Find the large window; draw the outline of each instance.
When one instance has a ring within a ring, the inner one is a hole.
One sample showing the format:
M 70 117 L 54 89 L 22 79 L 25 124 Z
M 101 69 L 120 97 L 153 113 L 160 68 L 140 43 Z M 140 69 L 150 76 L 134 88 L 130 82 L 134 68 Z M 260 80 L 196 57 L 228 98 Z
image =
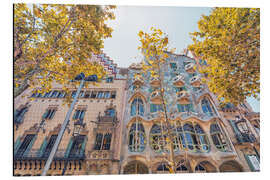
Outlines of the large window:
M 193 105 L 194 104 L 177 104 L 178 112 L 194 112 Z
M 228 149 L 228 145 L 227 145 L 225 137 L 222 132 L 220 128 L 217 123 L 212 123 L 214 124 L 211 124 L 210 128 L 210 132 L 213 142 L 218 150 L 221 151 L 227 151 Z
M 35 137 L 35 134 L 28 134 L 24 139 L 24 140 L 21 144 L 15 155 L 17 157 L 22 157 L 25 153 L 27 150 L 27 149 L 31 148 L 32 145 Z
M 186 123 L 183 127 L 188 149 L 192 151 L 207 152 L 209 149 L 209 144 L 206 135 L 202 129 L 198 124 L 194 126 L 190 123 Z
M 15 111 L 14 120 L 16 122 L 13 122 L 19 124 L 22 123 L 25 113 L 29 110 L 28 109 L 27 107 L 24 107 Z
M 204 98 L 201 102 L 201 104 L 203 112 L 209 116 L 213 116 L 214 114 L 214 110 L 212 106 L 207 98 Z
M 50 108 L 46 110 L 42 117 L 45 119 L 52 119 L 56 111 L 56 109 L 54 108 Z
M 156 171 L 158 171 L 156 172 L 160 174 L 169 173 L 169 165 L 166 163 L 163 163 L 159 164 Z
M 199 147 L 200 151 L 207 152 L 209 149 L 209 145 L 208 140 L 205 133 L 204 132 L 201 127 L 197 124 L 195 126 L 195 130 L 198 141 L 199 142 L 197 150 Z
M 142 152 L 145 148 L 146 143 L 145 132 L 143 124 L 141 122 L 137 122 L 132 124 L 129 133 L 129 140 L 128 145 L 129 151 L 134 152 Z
M 163 112 L 164 110 L 163 105 L 161 104 L 150 104 L 150 111 L 151 113 L 158 112 Z
M 167 141 L 168 135 L 167 137 L 167 132 L 165 131 L 165 127 L 160 125 L 161 124 L 154 124 L 151 129 L 150 134 L 150 143 L 151 147 L 154 151 L 158 153 L 163 152 L 168 152 Z
M 74 120 L 82 120 L 83 119 L 85 114 L 85 110 L 81 110 L 79 109 L 75 111 L 73 117 Z
M 174 146 L 174 151 L 180 151 L 178 150 L 182 149 L 186 148 L 186 141 L 184 136 L 183 129 L 179 122 L 175 122 L 174 131 L 173 130 L 174 138 L 174 142 L 173 140 Z
M 50 139 L 47 145 L 43 154 L 43 157 L 48 157 L 50 153 L 57 138 L 57 135 L 52 135 L 50 138 Z
M 69 155 L 69 157 L 77 157 L 81 156 L 82 152 L 83 150 L 84 152 L 84 145 L 82 144 L 85 144 L 85 139 L 86 139 L 85 135 L 80 135 L 76 137 L 73 142 L 71 148 Z
M 144 106 L 143 101 L 139 98 L 135 98 L 137 99 L 134 99 L 131 105 L 131 116 L 139 115 L 142 116 L 144 115 Z
M 180 160 L 182 161 L 179 161 L 176 167 L 176 173 L 187 173 L 188 171 L 188 167 L 187 169 L 186 164 L 184 160 Z
M 102 134 L 104 133 L 97 133 L 96 138 L 94 149 L 95 150 L 110 150 L 110 149 L 112 134 L 110 133 Z

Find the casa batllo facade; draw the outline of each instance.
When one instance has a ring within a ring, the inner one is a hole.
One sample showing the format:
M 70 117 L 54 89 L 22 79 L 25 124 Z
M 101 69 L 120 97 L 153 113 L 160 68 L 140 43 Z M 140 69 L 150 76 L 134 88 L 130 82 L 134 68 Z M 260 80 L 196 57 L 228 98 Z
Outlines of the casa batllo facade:
M 94 56 L 91 60 L 100 62 L 108 72 L 109 76 L 104 79 L 98 87 L 92 85 L 80 92 L 78 101 L 73 111 L 69 125 L 66 130 L 47 175 L 54 175 L 117 174 L 132 174 L 169 173 L 168 164 L 169 149 L 166 139 L 167 138 L 163 109 L 158 91 L 159 83 L 158 79 L 150 78 L 148 74 L 143 74 L 141 70 L 141 64 L 133 64 L 128 68 L 118 68 L 107 56 L 103 55 Z M 191 58 L 185 55 L 170 54 L 169 58 L 162 68 L 164 73 L 165 93 L 169 118 L 174 135 L 174 153 L 177 173 L 200 172 L 242 172 L 259 171 L 260 151 L 260 138 L 259 134 L 260 124 L 259 113 L 255 113 L 247 103 L 241 105 L 237 108 L 230 104 L 221 109 L 216 98 L 201 81 L 202 75 L 196 71 L 196 66 L 206 65 L 206 62 L 197 58 Z M 68 110 L 68 106 L 62 106 L 62 100 L 65 94 L 60 91 L 61 87 L 55 83 L 51 92 L 47 94 L 32 94 L 29 89 L 15 99 L 14 130 L 14 175 L 18 176 L 29 175 L 40 175 Z M 79 136 L 75 138 L 72 135 L 74 124 L 78 119 L 82 119 L 85 124 Z M 35 98 L 30 102 L 29 97 Z

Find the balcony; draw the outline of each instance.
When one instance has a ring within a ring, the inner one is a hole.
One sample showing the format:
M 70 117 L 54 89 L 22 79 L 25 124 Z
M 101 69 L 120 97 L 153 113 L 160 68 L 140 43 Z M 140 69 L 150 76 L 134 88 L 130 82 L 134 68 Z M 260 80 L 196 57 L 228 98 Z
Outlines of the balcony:
M 85 159 L 85 154 L 83 153 L 70 154 L 69 156 L 65 156 L 66 150 L 67 149 L 58 149 L 54 157 L 54 160 L 81 160 Z M 46 160 L 49 158 L 46 156 L 40 156 L 39 154 L 39 150 L 35 149 L 33 149 L 26 154 L 27 155 L 19 156 L 14 155 L 14 160 Z
M 159 91 L 157 90 L 155 91 L 153 91 L 150 96 L 151 101 L 155 103 L 159 103 L 158 104 L 162 102 L 162 98 Z
M 135 75 L 135 77 L 133 79 L 133 85 L 138 86 L 142 86 L 144 84 L 144 80 L 142 76 L 140 75 Z
M 150 81 L 150 85 L 153 87 L 159 87 L 160 86 L 160 82 L 158 78 L 159 77 L 151 77 Z
M 116 114 L 113 116 L 106 114 L 106 111 L 105 113 L 102 117 L 100 111 L 99 114 L 97 118 L 97 124 L 104 124 L 102 125 L 106 124 L 114 126 L 113 127 L 117 125 L 118 123 L 117 114 Z
M 190 80 L 190 84 L 194 87 L 200 87 L 201 83 L 201 78 L 198 76 L 193 76 Z
M 189 96 L 190 96 L 188 92 L 186 91 L 179 91 L 181 92 L 177 92 L 177 99 L 180 104 L 189 104 L 190 103 Z
M 195 64 L 191 62 L 191 63 L 186 64 L 185 67 L 185 71 L 189 73 L 195 73 L 195 67 L 194 69 L 195 65 Z
M 68 171 L 81 170 L 82 168 L 82 162 L 85 158 L 85 153 L 81 154 L 79 153 L 73 156 L 69 156 L 67 157 L 65 156 L 66 152 L 66 149 L 59 149 L 56 153 L 50 167 L 50 169 L 55 170 Z M 46 161 L 49 157 L 40 157 L 39 154 L 39 150 L 33 149 L 26 156 L 22 156 L 18 157 L 14 156 L 14 170 L 23 170 L 21 169 L 28 171 L 42 170 L 44 168 Z
M 177 87 L 181 87 L 184 86 L 185 82 L 184 80 L 184 76 L 182 75 L 177 75 L 177 76 L 173 78 L 173 85 Z
M 236 134 L 236 138 L 238 143 L 254 143 L 256 140 L 255 136 L 253 134 L 241 133 L 240 134 Z

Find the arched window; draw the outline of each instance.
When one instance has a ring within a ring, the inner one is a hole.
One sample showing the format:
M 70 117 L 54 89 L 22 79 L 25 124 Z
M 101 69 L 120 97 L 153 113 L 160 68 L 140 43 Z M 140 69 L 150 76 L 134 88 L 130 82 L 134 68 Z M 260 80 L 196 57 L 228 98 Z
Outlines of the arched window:
M 221 151 L 227 151 L 228 149 L 228 145 L 227 145 L 225 137 L 222 132 L 220 128 L 217 123 L 212 123 L 214 124 L 211 124 L 210 128 L 210 132 L 213 142 L 218 150 Z
M 145 132 L 144 128 L 142 123 L 138 122 L 134 123 L 133 123 L 130 129 L 129 134 L 129 141 L 128 145 L 129 151 L 134 152 L 140 152 L 144 151 L 146 143 Z
M 195 172 L 201 173 L 205 173 L 206 171 L 205 167 L 200 164 L 198 164 L 195 168 Z
M 134 99 L 131 105 L 131 116 L 139 115 L 142 116 L 144 115 L 144 106 L 143 101 L 139 98 L 135 98 L 137 99 Z
M 209 145 L 206 134 L 204 132 L 201 127 L 197 124 L 195 126 L 195 130 L 199 143 L 198 147 L 201 151 L 206 152 L 209 150 Z
M 196 136 L 195 131 L 192 125 L 190 124 L 185 124 L 183 127 L 185 136 L 187 143 L 187 145 L 188 149 L 193 150 L 195 151 L 197 147 L 198 150 L 198 142 Z
M 174 151 L 180 151 L 178 150 L 186 148 L 186 143 L 183 131 L 183 128 L 179 122 L 180 121 L 176 122 L 175 121 L 175 125 L 173 129 L 174 129 L 173 133 L 174 137 L 173 144 L 174 142 Z
M 214 110 L 212 106 L 207 98 L 203 98 L 202 102 L 201 100 L 201 105 L 203 112 L 209 116 L 213 116 L 214 114 Z
M 179 161 L 176 167 L 176 173 L 187 173 L 188 172 L 188 168 L 186 167 L 185 162 L 186 161 L 183 160 Z
M 194 151 L 207 152 L 209 149 L 209 144 L 206 135 L 202 129 L 198 124 L 194 126 L 196 127 L 194 128 L 192 124 L 188 123 L 186 123 L 183 127 L 188 149 L 192 151 Z
M 156 172 L 161 174 L 162 173 L 169 173 L 169 168 L 167 163 L 162 163 L 160 164 L 159 164 L 156 171 L 158 171 Z
M 168 152 L 167 143 L 166 138 L 167 140 L 167 133 L 165 132 L 164 131 L 165 128 L 158 124 L 154 124 L 151 129 L 150 134 L 150 143 L 151 147 L 154 151 L 158 153 L 163 152 Z
M 148 167 L 143 163 L 137 160 L 133 161 L 132 161 L 127 164 L 124 168 L 124 172 L 122 173 L 127 174 L 148 174 L 149 172 Z

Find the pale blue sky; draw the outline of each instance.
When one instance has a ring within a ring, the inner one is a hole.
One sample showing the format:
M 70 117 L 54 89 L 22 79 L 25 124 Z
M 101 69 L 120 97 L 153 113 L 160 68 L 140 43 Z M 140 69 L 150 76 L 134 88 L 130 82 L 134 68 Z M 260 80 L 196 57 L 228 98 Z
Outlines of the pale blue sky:
M 197 23 L 200 18 L 202 14 L 209 15 L 211 11 L 211 8 L 201 7 L 178 7 L 144 6 L 118 6 L 115 11 L 116 19 L 107 23 L 114 29 L 112 34 L 112 38 L 106 39 L 104 46 L 105 46 L 103 51 L 112 59 L 117 63 L 119 67 L 128 67 L 131 63 L 135 62 L 139 62 L 141 58 L 141 54 L 138 50 L 139 42 L 138 32 L 141 30 L 149 32 L 151 27 L 159 28 L 169 36 L 169 42 L 171 47 L 176 49 L 176 53 L 181 53 L 186 46 L 192 42 L 188 32 L 193 32 L 198 30 Z M 259 112 L 259 102 L 249 97 L 248 101 L 256 112 Z

